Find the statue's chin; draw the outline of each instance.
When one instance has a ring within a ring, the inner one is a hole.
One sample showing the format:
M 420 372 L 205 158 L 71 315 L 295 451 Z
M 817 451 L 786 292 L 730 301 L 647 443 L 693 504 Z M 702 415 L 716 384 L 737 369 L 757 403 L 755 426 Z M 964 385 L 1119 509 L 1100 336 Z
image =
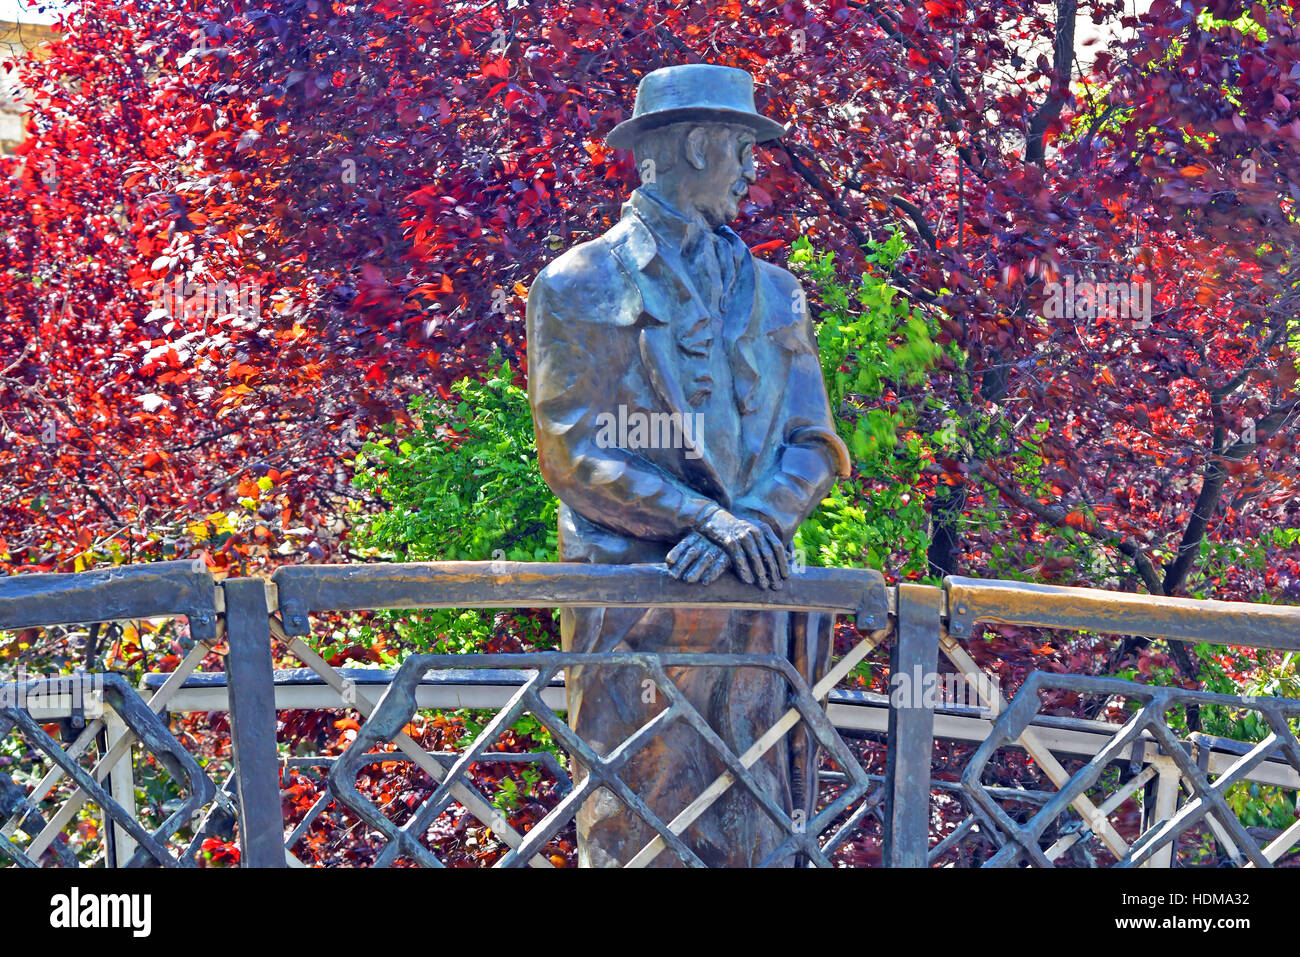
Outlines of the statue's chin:
M 731 201 L 726 201 L 720 210 L 712 210 L 704 213 L 705 220 L 712 229 L 716 229 L 736 219 L 739 213 L 739 204 Z

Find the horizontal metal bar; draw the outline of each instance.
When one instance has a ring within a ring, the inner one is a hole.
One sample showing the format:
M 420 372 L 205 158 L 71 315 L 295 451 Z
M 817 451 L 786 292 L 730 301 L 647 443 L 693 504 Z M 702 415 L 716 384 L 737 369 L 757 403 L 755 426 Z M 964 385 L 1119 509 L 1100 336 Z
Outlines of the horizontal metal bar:
M 518 686 L 498 685 L 420 685 L 415 692 L 418 708 L 451 710 L 462 709 L 499 710 L 517 690 Z M 353 704 L 344 701 L 337 691 L 323 684 L 319 686 L 297 685 L 276 687 L 275 704 L 277 710 L 321 710 L 351 708 Z M 226 686 L 192 688 L 180 690 L 168 709 L 174 713 L 223 711 L 229 710 L 229 698 Z M 565 691 L 561 688 L 547 688 L 541 694 L 543 701 L 550 707 L 560 712 L 565 711 Z
M 487 670 L 453 669 L 429 672 L 415 691 L 418 708 L 501 710 L 524 682 L 528 672 Z M 1099 752 L 1119 726 L 1101 721 L 1039 714 L 1030 722 L 1039 740 L 1053 753 L 1088 757 Z M 849 690 L 833 690 L 828 699 L 828 718 L 838 730 L 865 733 L 886 733 L 890 705 L 888 696 Z M 275 701 L 277 710 L 329 710 L 349 707 L 340 694 L 306 669 L 276 672 Z M 224 673 L 195 674 L 169 699 L 168 712 L 181 713 L 229 710 Z M 939 706 L 936 710 L 934 736 L 940 740 L 979 742 L 990 736 L 992 721 L 978 715 L 976 708 Z M 1240 752 L 1252 745 L 1202 735 L 1197 742 L 1209 752 L 1208 772 L 1217 775 L 1229 768 Z M 1278 758 L 1261 763 L 1247 776 L 1252 781 L 1300 790 L 1300 773 Z M 396 672 L 376 669 L 340 669 L 345 678 L 355 681 L 358 689 L 384 687 Z M 547 705 L 560 712 L 565 711 L 564 684 L 555 681 L 540 694 Z M 1139 761 L 1150 762 L 1162 754 L 1157 742 L 1144 736 Z M 149 688 L 165 675 L 147 675 L 143 686 Z
M 194 561 L 169 561 L 113 567 L 69 574 L 20 574 L 0 577 L 0 629 L 9 630 L 41 626 L 181 615 L 188 619 L 192 636 L 201 640 L 216 639 L 217 600 L 215 582 L 208 570 Z
M 426 684 L 438 685 L 445 684 L 464 686 L 509 686 L 515 690 L 531 677 L 531 672 L 515 669 L 472 669 L 467 668 L 430 672 L 422 681 Z M 392 681 L 398 672 L 394 669 L 360 668 L 334 668 L 334 672 L 342 679 L 355 685 L 357 689 L 374 688 L 381 694 Z M 299 686 L 314 688 L 328 688 L 327 680 L 311 668 L 275 669 L 273 676 L 277 694 L 287 688 Z M 224 672 L 197 672 L 185 678 L 184 689 L 226 688 L 228 675 Z M 152 672 L 144 675 L 141 685 L 144 689 L 152 690 L 162 685 L 171 673 Z M 552 686 L 563 689 L 565 682 L 558 675 L 552 682 Z
M 611 565 L 576 563 L 502 562 L 393 563 L 354 565 L 304 565 L 280 567 L 273 575 L 286 634 L 303 636 L 309 632 L 308 616 L 313 612 L 414 608 L 489 608 L 655 606 L 826 610 L 855 615 L 860 630 L 883 628 L 889 613 L 889 598 L 883 576 L 875 570 L 808 568 L 789 578 L 780 590 L 766 590 L 727 576 L 707 586 L 672 579 L 663 564 Z
M 1300 607 L 1158 596 L 997 580 L 983 580 L 952 576 L 945 579 L 950 634 L 968 637 L 977 621 L 1020 626 L 1052 627 L 1066 629 L 1279 649 L 1300 650 Z

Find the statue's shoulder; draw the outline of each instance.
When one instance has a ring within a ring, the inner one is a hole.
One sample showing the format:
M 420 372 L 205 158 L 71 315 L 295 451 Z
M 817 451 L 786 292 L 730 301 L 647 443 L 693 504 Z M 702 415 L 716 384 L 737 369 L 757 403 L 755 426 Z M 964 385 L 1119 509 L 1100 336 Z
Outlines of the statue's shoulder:
M 763 298 L 769 305 L 764 318 L 764 325 L 769 327 L 784 326 L 793 323 L 802 324 L 806 317 L 806 299 L 799 279 L 788 270 L 754 257 L 760 290 Z
M 797 277 L 785 269 L 754 257 L 762 300 L 765 304 L 761 317 L 761 328 L 769 338 L 792 353 L 816 353 L 816 338 L 802 285 Z
M 780 293 L 792 294 L 801 288 L 801 284 L 796 276 L 784 268 L 763 260 L 756 256 L 752 256 L 759 280 L 771 290 Z
M 614 264 L 607 237 L 602 236 L 571 247 L 545 266 L 535 281 L 534 286 L 543 285 L 552 290 L 566 290 L 587 279 L 608 272 Z
M 630 256 L 641 240 L 634 226 L 625 218 L 601 236 L 570 248 L 546 266 L 538 275 L 529 292 L 529 300 L 551 313 L 569 318 L 630 324 L 640 301 L 636 286 L 629 272 Z

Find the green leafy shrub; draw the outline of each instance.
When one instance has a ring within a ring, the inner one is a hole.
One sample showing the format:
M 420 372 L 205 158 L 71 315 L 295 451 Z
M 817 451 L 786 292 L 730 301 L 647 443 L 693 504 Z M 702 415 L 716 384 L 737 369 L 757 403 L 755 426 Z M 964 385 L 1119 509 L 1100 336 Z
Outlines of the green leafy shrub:
M 804 236 L 794 242 L 790 263 L 819 302 L 818 348 L 827 389 L 838 432 L 850 450 L 854 472 L 851 478 L 841 479 L 796 535 L 796 552 L 809 565 L 890 568 L 900 576 L 923 577 L 927 571 L 928 520 L 921 480 L 925 465 L 959 442 L 960 424 L 950 415 L 940 429 L 928 434 L 919 429 L 920 414 L 929 399 L 925 388 L 927 376 L 940 360 L 944 348 L 935 342 L 938 327 L 884 278 L 907 246 L 897 233 L 884 243 L 873 243 L 867 254 L 868 268 L 851 287 L 836 276 L 833 253 L 817 253 Z
M 542 479 L 537 464 L 531 415 L 525 390 L 514 384 L 511 366 L 497 356 L 482 382 L 464 378 L 453 385 L 451 401 L 421 395 L 408 407 L 416 427 L 399 436 L 393 426 L 378 440 L 365 445 L 355 464 L 355 484 L 385 502 L 388 510 L 362 521 L 354 537 L 355 546 L 367 555 L 398 561 L 554 561 L 557 554 L 557 501 Z M 387 616 L 406 646 L 446 653 L 484 652 L 493 647 L 505 624 L 526 648 L 554 646 L 548 615 L 495 615 L 487 611 L 447 609 L 412 613 L 391 613 Z

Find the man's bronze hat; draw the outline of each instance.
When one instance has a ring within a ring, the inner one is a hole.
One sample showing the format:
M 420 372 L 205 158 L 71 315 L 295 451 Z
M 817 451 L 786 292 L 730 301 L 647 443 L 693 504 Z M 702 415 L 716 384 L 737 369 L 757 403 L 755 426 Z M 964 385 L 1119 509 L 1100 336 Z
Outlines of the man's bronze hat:
M 754 132 L 759 142 L 778 138 L 785 133 L 784 127 L 756 111 L 753 77 L 744 70 L 709 64 L 687 64 L 661 68 L 644 76 L 638 85 L 632 117 L 616 126 L 605 139 L 615 149 L 630 149 L 640 132 L 677 122 L 698 121 L 726 122 L 747 127 Z

